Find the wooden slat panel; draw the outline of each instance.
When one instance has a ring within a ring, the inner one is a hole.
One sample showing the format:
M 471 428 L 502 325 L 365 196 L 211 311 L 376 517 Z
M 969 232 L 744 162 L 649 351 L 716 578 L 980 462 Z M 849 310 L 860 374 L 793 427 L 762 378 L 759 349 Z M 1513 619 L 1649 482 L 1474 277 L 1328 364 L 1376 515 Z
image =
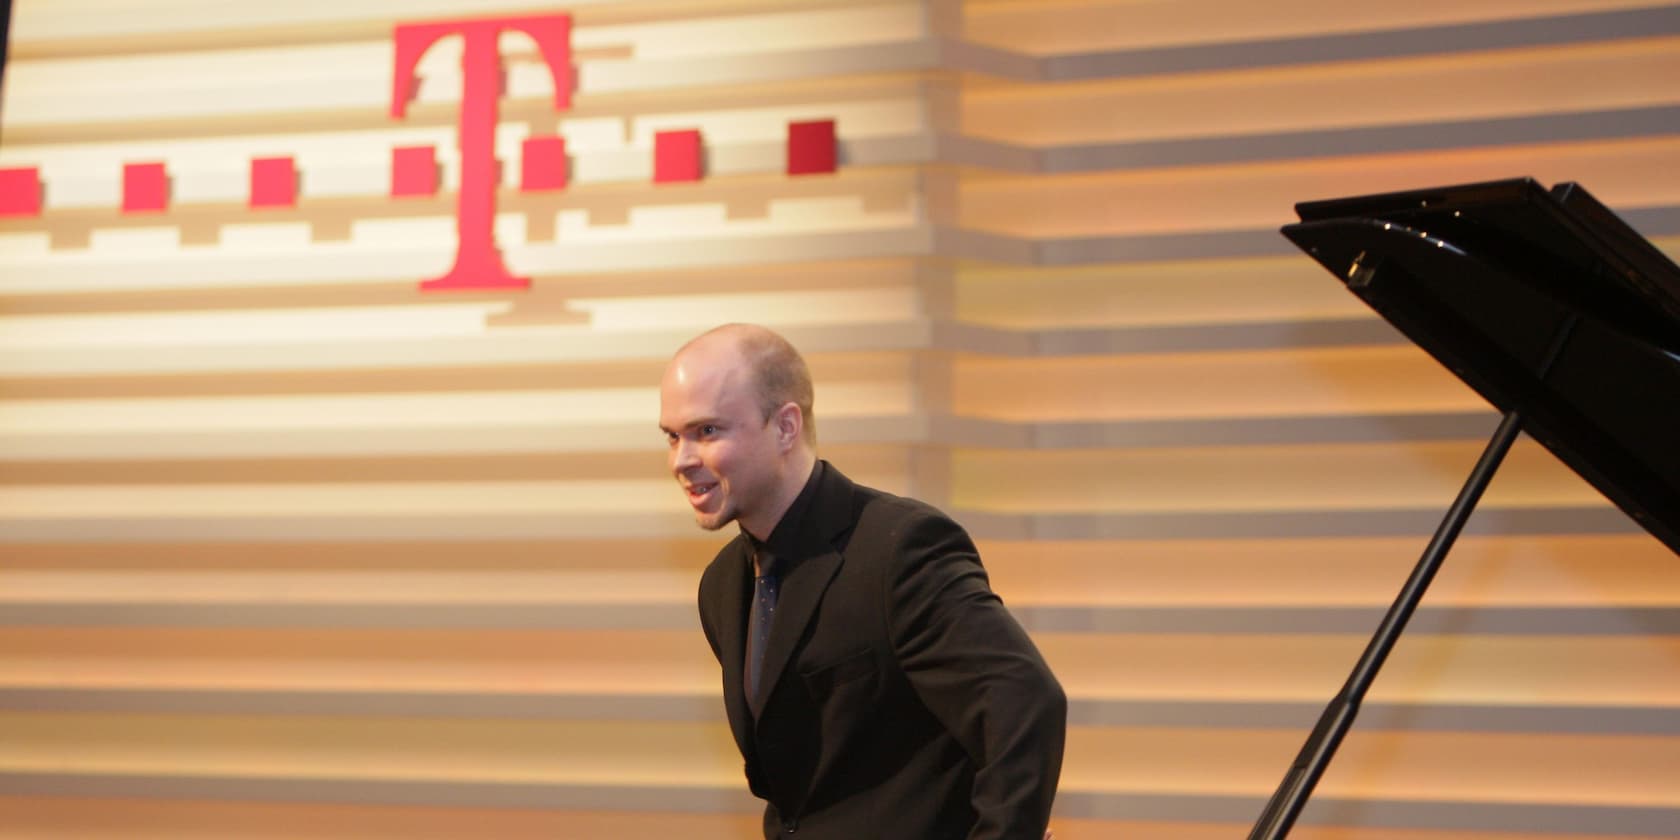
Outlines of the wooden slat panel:
M 1057 837 L 1240 837 L 1416 557 L 1493 418 L 1488 406 L 1275 236 L 1296 200 L 1516 175 L 1581 181 L 1674 253 L 1680 250 L 1680 103 L 1671 84 L 1680 9 L 1639 0 L 1504 0 L 1400 6 L 1303 0 L 1249 7 L 1220 2 L 623 0 L 573 3 L 576 103 L 555 113 L 546 73 L 522 38 L 507 38 L 497 243 L 530 292 L 452 297 L 416 289 L 454 257 L 458 46 L 435 49 L 408 120 L 387 118 L 391 24 L 420 17 L 543 10 L 434 0 L 250 8 L 172 0 L 139 16 L 116 0 L 53 0 L 18 8 L 0 164 L 42 166 L 46 212 L 0 225 L 0 837 L 742 837 L 757 826 L 718 707 L 716 666 L 694 626 L 693 582 L 726 534 L 696 532 L 667 478 L 652 416 L 663 359 L 692 334 L 723 319 L 770 322 L 811 355 L 824 453 L 856 479 L 927 498 L 972 525 L 996 587 L 1051 660 L 1074 702 Z M 1308 840 L 1495 840 L 1673 836 L 1680 707 L 1680 562 L 1536 446 L 1519 445 L 1393 657 L 1299 836 Z M 696 125 L 706 133 L 707 177 L 691 185 L 650 185 L 652 131 Z M 840 171 L 826 177 L 784 177 L 787 122 L 838 117 Z M 567 136 L 573 185 L 550 196 L 516 192 L 521 139 L 557 131 Z M 260 213 L 244 208 L 248 159 L 292 154 L 305 179 L 298 208 Z M 121 162 L 165 159 L 176 177 L 170 211 L 138 218 L 117 213 Z M 391 146 L 438 143 L 443 194 L 395 204 L 386 198 Z

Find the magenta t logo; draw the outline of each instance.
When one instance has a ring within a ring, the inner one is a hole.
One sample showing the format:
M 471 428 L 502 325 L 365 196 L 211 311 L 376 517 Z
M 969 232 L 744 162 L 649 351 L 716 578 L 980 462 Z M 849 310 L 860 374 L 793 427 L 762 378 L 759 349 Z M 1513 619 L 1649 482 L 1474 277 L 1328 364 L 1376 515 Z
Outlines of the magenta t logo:
M 557 15 L 472 19 L 395 26 L 395 69 L 390 114 L 400 120 L 413 93 L 416 64 L 429 48 L 442 37 L 459 34 L 465 41 L 462 62 L 464 82 L 458 126 L 461 175 L 456 215 L 458 242 L 454 265 L 445 275 L 421 283 L 422 290 L 506 290 L 527 288 L 530 280 L 510 274 L 492 237 L 499 180 L 494 144 L 502 77 L 498 38 L 502 31 L 519 31 L 534 39 L 553 78 L 556 110 L 569 109 L 573 76 L 570 61 L 570 15 Z

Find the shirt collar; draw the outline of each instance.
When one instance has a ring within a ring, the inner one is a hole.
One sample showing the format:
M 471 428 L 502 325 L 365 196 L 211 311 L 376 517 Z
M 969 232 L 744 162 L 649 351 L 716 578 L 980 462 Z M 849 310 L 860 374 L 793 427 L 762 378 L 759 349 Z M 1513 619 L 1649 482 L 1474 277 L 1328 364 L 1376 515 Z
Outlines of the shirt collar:
M 803 520 L 812 503 L 825 468 L 824 461 L 817 460 L 805 485 L 771 532 L 767 540 L 760 541 L 743 528 L 741 531 L 758 557 L 760 569 L 778 575 L 785 574 L 792 562 L 797 562 L 798 542 Z

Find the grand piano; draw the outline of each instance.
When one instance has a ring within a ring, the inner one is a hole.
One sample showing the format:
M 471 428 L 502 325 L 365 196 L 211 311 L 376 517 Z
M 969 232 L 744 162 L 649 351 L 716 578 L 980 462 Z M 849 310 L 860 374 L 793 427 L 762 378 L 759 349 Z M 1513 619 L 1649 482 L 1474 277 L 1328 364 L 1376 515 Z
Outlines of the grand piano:
M 1297 204 L 1298 221 L 1281 231 L 1395 327 L 1470 385 L 1502 413 L 1502 421 L 1340 693 L 1331 701 L 1249 835 L 1251 840 L 1285 838 L 1351 724 L 1371 683 L 1514 439 L 1522 431 L 1537 440 L 1669 548 L 1680 555 L 1680 268 L 1576 183 L 1561 183 L 1549 189 L 1527 178 Z

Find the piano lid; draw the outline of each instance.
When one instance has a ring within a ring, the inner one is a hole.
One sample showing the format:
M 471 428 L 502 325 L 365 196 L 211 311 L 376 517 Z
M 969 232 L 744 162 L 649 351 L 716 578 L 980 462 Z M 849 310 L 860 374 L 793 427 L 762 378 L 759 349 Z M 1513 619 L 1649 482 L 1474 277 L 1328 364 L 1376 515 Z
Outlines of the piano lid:
M 1521 412 L 1524 429 L 1669 547 L 1680 555 L 1680 268 L 1575 183 L 1561 183 L 1549 191 L 1531 179 L 1510 180 L 1297 204 L 1301 222 L 1283 227 L 1284 234 L 1344 282 L 1348 288 L 1500 410 Z

